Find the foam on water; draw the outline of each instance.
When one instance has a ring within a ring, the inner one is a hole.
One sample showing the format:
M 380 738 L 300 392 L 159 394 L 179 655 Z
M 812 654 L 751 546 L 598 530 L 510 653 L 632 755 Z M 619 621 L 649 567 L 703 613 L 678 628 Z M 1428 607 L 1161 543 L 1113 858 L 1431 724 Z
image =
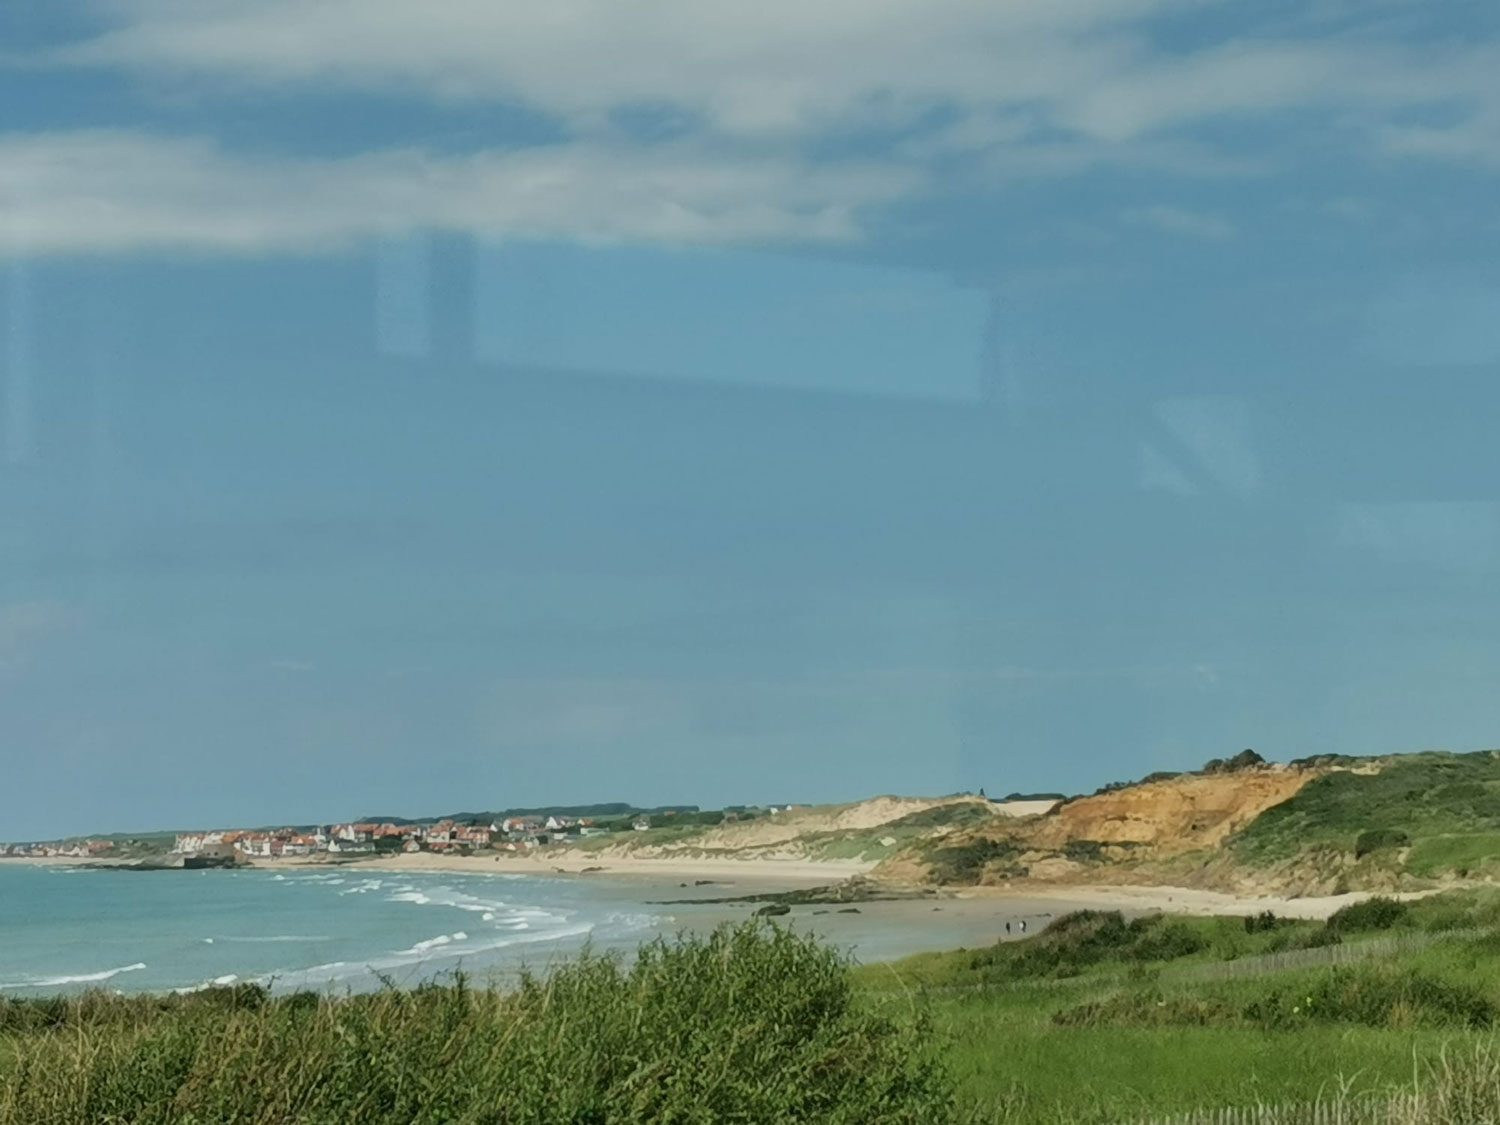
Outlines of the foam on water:
M 211 937 L 203 939 L 205 944 L 224 943 L 266 944 L 279 943 L 315 943 L 331 941 L 333 937 L 326 935 L 231 935 L 227 936 Z
M 109 980 L 121 974 L 144 970 L 148 967 L 143 961 L 128 965 L 96 972 L 35 978 L 16 982 L 0 982 L 0 988 L 55 988 L 81 984 L 97 983 Z

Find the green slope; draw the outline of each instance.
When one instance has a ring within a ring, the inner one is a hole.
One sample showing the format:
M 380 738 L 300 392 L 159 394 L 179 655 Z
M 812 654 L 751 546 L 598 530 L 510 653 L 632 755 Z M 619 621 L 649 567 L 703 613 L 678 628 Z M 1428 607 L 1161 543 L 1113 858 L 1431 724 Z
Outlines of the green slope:
M 1479 875 L 1492 866 L 1500 873 L 1500 752 L 1488 751 L 1468 754 L 1422 753 L 1384 759 L 1378 772 L 1360 773 L 1340 769 L 1315 780 L 1290 799 L 1266 811 L 1228 842 L 1235 860 L 1249 866 L 1270 866 L 1315 852 L 1336 852 L 1365 865 L 1385 866 L 1418 878 Z

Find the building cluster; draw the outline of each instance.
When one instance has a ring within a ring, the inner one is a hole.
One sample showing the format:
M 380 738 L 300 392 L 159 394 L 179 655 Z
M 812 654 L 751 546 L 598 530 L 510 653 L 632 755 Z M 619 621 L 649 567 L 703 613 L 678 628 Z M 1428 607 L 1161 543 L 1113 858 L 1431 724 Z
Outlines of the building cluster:
M 19 857 L 42 858 L 58 857 L 69 858 L 85 858 L 105 856 L 115 848 L 114 841 L 83 840 L 62 842 L 0 844 L 0 857 Z
M 388 851 L 459 853 L 496 848 L 517 851 L 545 845 L 562 835 L 587 836 L 606 832 L 589 818 L 551 817 L 511 817 L 492 824 L 460 824 L 446 818 L 431 824 L 353 823 L 318 828 L 311 832 L 299 832 L 290 828 L 269 831 L 221 830 L 177 835 L 172 852 L 180 854 L 235 853 L 254 858 L 292 857 L 319 854 L 355 854 Z

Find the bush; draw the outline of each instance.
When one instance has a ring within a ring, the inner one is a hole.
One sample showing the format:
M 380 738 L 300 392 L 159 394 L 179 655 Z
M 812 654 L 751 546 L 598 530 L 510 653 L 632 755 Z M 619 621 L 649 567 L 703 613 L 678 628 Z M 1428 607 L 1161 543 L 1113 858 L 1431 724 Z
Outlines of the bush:
M 1347 933 L 1389 929 L 1406 919 L 1408 908 L 1405 902 L 1382 896 L 1377 896 L 1343 907 L 1328 918 L 1325 924 L 1328 930 L 1339 933 Z
M 1374 1028 L 1403 1029 L 1420 1026 L 1437 1027 L 1487 1028 L 1495 1021 L 1495 1005 L 1473 985 L 1455 983 L 1413 970 L 1396 971 L 1385 967 L 1335 968 L 1304 987 L 1288 986 L 1247 1003 L 1243 1014 L 1247 1021 L 1269 1027 L 1297 1026 L 1308 1021 L 1350 1023 Z
M 1483 1029 L 1495 1023 L 1496 1011 L 1492 1002 L 1476 988 L 1413 971 L 1398 972 L 1383 968 L 1334 969 L 1313 980 L 1274 986 L 1247 1002 L 1236 1002 L 1224 991 L 1169 995 L 1154 989 L 1140 989 L 1085 1003 L 1057 1013 L 1052 1020 L 1062 1026 L 1256 1026 L 1268 1029 L 1294 1028 L 1317 1022 L 1354 1024 L 1371 1028 L 1401 1030 L 1417 1027 Z
M 1021 854 L 1021 849 L 1008 841 L 982 838 L 962 843 L 934 848 L 928 857 L 930 876 L 935 882 L 942 884 L 975 884 L 981 879 L 989 863 L 1013 858 Z
M 1082 863 L 1096 863 L 1102 860 L 1102 844 L 1096 840 L 1068 840 L 1064 845 L 1062 850 L 1065 857 L 1072 861 Z
M 1410 837 L 1406 832 L 1396 829 L 1375 829 L 1361 833 L 1357 838 L 1355 844 L 1356 860 L 1381 849 L 1409 847 L 1411 843 Z
M 992 979 L 1011 979 L 1072 976 L 1091 966 L 1105 962 L 1140 963 L 1174 960 L 1201 951 L 1208 944 L 1198 931 L 1179 921 L 1158 916 L 1143 916 L 1127 923 L 1119 911 L 1082 910 L 1061 916 L 1035 937 L 1023 942 L 998 944 L 972 954 L 969 967 Z
M 1306 949 L 1321 948 L 1341 944 L 1342 938 L 1338 929 L 1329 929 L 1326 925 L 1297 934 L 1289 948 Z
M 1206 762 L 1202 768 L 1202 773 L 1209 774 L 1236 772 L 1260 767 L 1266 764 L 1265 759 L 1261 755 L 1250 749 L 1246 749 L 1227 760 L 1215 758 Z
M 71 1029 L 13 1034 L 0 1043 L 0 1125 L 69 1125 L 97 1120 L 172 1125 L 205 1122 L 358 1122 L 370 1125 L 480 1121 L 517 1125 L 644 1125 L 648 1122 L 789 1121 L 915 1125 L 952 1119 L 952 1087 L 925 1046 L 923 1018 L 895 1020 L 857 1004 L 842 956 L 808 937 L 752 923 L 698 938 L 654 941 L 626 969 L 617 959 L 586 955 L 543 978 L 526 975 L 512 994 L 470 988 L 460 975 L 449 984 L 292 1004 L 276 998 L 249 1008 L 250 994 L 176 997 L 74 997 L 50 1014 Z
M 1252 915 L 1244 917 L 1244 929 L 1246 933 L 1268 932 L 1273 931 L 1286 924 L 1286 920 L 1278 918 L 1273 911 L 1266 910 L 1256 915 Z
M 879 826 L 878 832 L 883 835 L 894 829 L 920 829 L 942 827 L 965 827 L 989 822 L 994 816 L 987 804 L 975 801 L 934 806 L 911 813 Z

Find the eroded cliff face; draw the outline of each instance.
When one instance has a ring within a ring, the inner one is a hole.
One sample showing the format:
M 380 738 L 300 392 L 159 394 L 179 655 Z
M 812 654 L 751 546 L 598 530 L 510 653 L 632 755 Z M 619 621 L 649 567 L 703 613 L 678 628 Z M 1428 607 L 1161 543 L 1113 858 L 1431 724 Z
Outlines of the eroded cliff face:
M 1031 822 L 1023 839 L 1035 847 L 1061 849 L 1071 841 L 1132 845 L 1156 859 L 1218 845 L 1269 808 L 1288 799 L 1317 776 L 1320 771 L 1272 766 L 1239 772 L 1207 775 L 1186 775 L 1081 798 L 1062 806 L 1052 815 Z
M 1231 861 L 1217 848 L 1266 810 L 1287 800 L 1326 770 L 1270 765 L 1233 772 L 1189 775 L 1140 784 L 1073 800 L 1042 816 L 994 824 L 946 838 L 939 845 L 945 849 L 971 848 L 985 857 L 964 870 L 964 878 L 951 879 L 952 863 L 945 865 L 930 846 L 912 848 L 887 860 L 875 871 L 876 877 L 905 882 L 967 882 L 992 885 L 1022 882 L 1167 882 L 1229 888 L 1241 880 Z M 991 856 L 993 844 L 1005 850 L 1003 855 Z

